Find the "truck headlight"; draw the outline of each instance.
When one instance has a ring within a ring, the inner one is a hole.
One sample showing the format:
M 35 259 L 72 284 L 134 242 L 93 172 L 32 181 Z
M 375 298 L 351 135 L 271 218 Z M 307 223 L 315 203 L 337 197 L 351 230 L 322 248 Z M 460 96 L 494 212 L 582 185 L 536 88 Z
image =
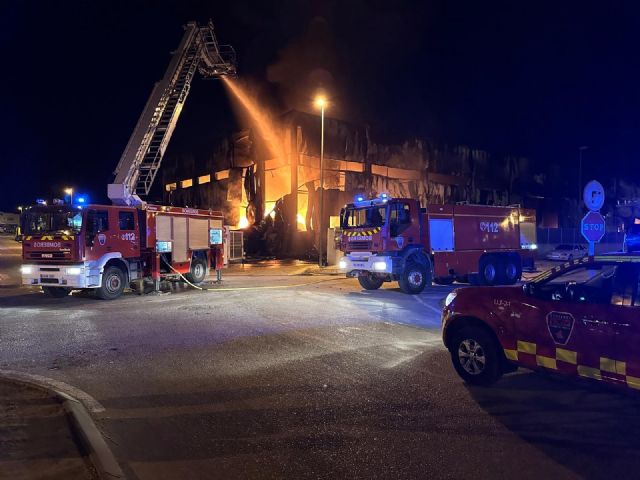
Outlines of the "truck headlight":
M 29 265 L 22 265 L 20 268 L 21 273 L 25 275 L 28 275 L 32 273 L 33 271 L 33 267 Z
M 339 269 L 346 269 L 347 267 L 347 262 L 344 260 L 340 260 L 338 265 L 339 267 Z
M 448 307 L 453 301 L 457 295 L 457 294 L 455 291 L 448 294 L 445 300 L 445 307 Z
M 386 262 L 384 261 L 377 261 L 373 263 L 373 269 L 377 271 L 382 271 L 386 270 L 387 266 Z
M 70 268 L 66 268 L 66 274 L 69 275 L 80 275 L 82 271 L 83 270 L 79 267 L 68 267 Z

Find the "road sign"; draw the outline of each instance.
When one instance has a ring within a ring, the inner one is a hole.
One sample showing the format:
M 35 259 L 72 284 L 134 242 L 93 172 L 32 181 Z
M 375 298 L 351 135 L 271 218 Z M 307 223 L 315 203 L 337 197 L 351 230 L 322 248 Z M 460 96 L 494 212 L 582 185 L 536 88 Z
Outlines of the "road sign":
M 603 186 L 596 180 L 591 180 L 585 187 L 583 193 L 583 198 L 585 206 L 591 211 L 599 211 L 602 207 L 604 205 L 605 195 Z
M 589 211 L 581 221 L 581 232 L 585 239 L 591 243 L 596 243 L 601 240 L 605 233 L 605 221 L 602 215 L 598 212 L 594 211 Z

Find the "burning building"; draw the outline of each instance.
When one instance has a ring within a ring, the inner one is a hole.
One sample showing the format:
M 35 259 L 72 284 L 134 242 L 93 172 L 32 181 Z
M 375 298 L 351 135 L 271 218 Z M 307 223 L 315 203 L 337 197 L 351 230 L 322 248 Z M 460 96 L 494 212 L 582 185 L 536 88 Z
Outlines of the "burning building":
M 247 252 L 281 256 L 312 256 L 319 239 L 320 159 L 320 116 L 292 110 L 281 116 L 266 134 L 258 128 L 238 132 L 221 144 L 207 160 L 198 162 L 192 157 L 179 157 L 168 159 L 163 170 L 164 201 L 168 204 L 202 208 L 224 209 L 227 224 L 246 230 L 248 239 Z M 451 203 L 464 201 L 500 205 L 525 202 L 522 197 L 514 195 L 523 180 L 534 178 L 529 160 L 519 157 L 496 158 L 484 151 L 461 146 L 452 147 L 425 140 L 415 139 L 392 145 L 378 142 L 369 127 L 353 125 L 337 119 L 325 118 L 324 151 L 324 226 L 335 225 L 341 208 L 358 194 L 371 195 L 384 192 L 391 196 L 418 198 L 423 203 Z

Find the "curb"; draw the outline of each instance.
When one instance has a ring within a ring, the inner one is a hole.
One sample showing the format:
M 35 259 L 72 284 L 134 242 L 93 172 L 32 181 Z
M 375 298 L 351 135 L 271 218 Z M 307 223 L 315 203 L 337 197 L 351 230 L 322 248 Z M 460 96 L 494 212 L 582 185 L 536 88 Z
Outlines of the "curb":
M 36 383 L 3 376 L 1 380 L 23 385 L 28 385 L 53 394 L 61 403 L 69 419 L 71 429 L 89 455 L 91 461 L 101 479 L 121 479 L 126 480 L 126 476 L 120 467 L 115 457 L 87 410 L 81 402 L 65 393 L 44 386 Z

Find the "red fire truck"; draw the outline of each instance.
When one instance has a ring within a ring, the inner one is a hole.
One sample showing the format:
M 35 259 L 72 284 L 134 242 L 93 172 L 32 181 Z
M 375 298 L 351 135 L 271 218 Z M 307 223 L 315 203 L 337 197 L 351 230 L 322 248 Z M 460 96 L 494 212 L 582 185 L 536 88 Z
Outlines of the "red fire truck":
M 118 298 L 129 283 L 137 279 L 152 278 L 156 284 L 162 277 L 185 275 L 190 282 L 199 283 L 205 279 L 210 266 L 220 271 L 223 261 L 223 213 L 206 210 L 148 205 L 143 208 L 116 206 L 90 205 L 81 210 L 66 206 L 32 206 L 23 213 L 23 284 L 41 286 L 46 293 L 54 297 L 64 297 L 75 289 L 94 289 L 100 299 Z
M 397 280 L 404 293 L 417 294 L 433 281 L 442 284 L 449 284 L 455 280 L 489 285 L 514 284 L 520 279 L 523 266 L 533 266 L 533 251 L 536 247 L 535 212 L 515 206 L 509 207 L 461 204 L 451 205 L 429 205 L 423 209 L 415 199 L 392 199 L 383 194 L 377 198 L 365 200 L 362 196 L 354 203 L 346 205 L 341 212 L 341 249 L 345 254 L 338 264 L 348 277 L 357 277 L 362 287 L 371 290 L 379 288 L 383 282 Z
M 218 44 L 211 21 L 204 27 L 192 22 L 185 26 L 185 32 L 163 78 L 155 86 L 115 170 L 114 183 L 108 185 L 108 196 L 114 205 L 90 205 L 82 208 L 69 205 L 34 206 L 25 211 L 21 220 L 23 239 L 23 285 L 41 285 L 46 293 L 56 297 L 67 296 L 72 289 L 94 289 L 99 297 L 105 299 L 117 298 L 131 281 L 147 277 L 153 279 L 157 290 L 161 276 L 185 274 L 193 282 L 203 281 L 211 265 L 219 271 L 222 265 L 223 241 L 223 215 L 218 211 L 148 205 L 141 197 L 149 194 L 167 146 L 177 123 L 196 71 L 207 77 L 214 78 L 235 74 L 235 55 L 231 47 Z

